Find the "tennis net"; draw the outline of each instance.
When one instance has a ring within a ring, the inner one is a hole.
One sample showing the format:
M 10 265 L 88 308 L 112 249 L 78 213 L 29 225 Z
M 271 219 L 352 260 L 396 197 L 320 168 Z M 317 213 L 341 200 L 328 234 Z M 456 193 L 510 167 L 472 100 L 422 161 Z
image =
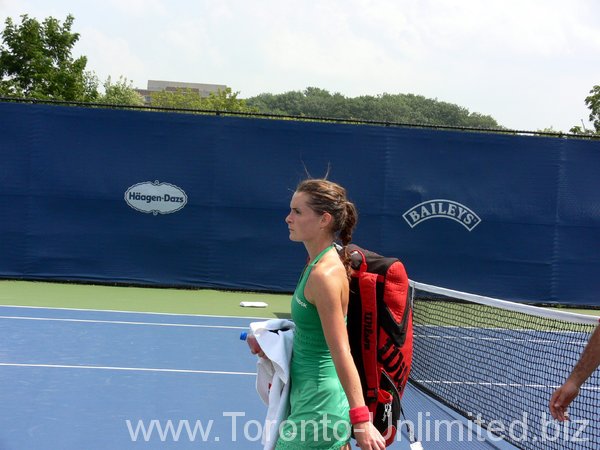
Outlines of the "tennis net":
M 598 321 L 595 317 L 542 308 L 463 293 L 411 281 L 412 298 L 414 303 L 414 350 L 411 383 L 495 435 L 522 449 L 600 449 L 600 376 L 597 370 L 587 381 L 569 408 L 570 421 L 562 423 L 554 421 L 549 411 L 548 404 L 553 391 L 562 384 L 576 363 Z

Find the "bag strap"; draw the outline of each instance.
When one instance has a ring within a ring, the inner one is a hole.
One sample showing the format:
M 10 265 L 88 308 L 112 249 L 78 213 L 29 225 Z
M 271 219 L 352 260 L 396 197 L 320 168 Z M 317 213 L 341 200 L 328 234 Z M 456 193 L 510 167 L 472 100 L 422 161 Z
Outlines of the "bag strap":
M 377 368 L 377 304 L 376 290 L 377 275 L 363 271 L 359 276 L 359 286 L 362 303 L 361 332 L 361 346 L 363 363 L 365 367 L 366 395 L 367 405 L 373 414 L 376 408 L 378 396 L 379 378 Z

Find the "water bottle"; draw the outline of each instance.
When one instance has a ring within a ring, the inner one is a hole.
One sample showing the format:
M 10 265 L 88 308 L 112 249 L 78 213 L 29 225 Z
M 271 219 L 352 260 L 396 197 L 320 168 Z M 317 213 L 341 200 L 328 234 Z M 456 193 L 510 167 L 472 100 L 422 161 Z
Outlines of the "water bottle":
M 256 338 L 252 332 L 247 332 L 245 331 L 240 334 L 240 340 L 243 340 L 247 342 L 252 354 L 257 354 L 261 351 L 261 347 L 258 343 Z
M 264 354 L 257 340 L 252 331 L 245 331 L 240 334 L 240 340 L 246 341 L 251 350 L 252 354 L 256 354 L 262 357 Z M 277 334 L 280 332 L 284 332 L 289 330 L 291 328 L 286 326 L 279 329 L 269 330 L 271 332 Z

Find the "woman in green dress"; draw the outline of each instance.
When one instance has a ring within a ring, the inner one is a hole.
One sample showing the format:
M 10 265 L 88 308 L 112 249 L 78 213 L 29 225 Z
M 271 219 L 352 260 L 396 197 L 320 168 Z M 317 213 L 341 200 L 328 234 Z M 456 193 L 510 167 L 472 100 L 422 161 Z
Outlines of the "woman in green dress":
M 292 299 L 291 311 L 296 327 L 291 367 L 290 414 L 281 427 L 276 449 L 350 449 L 350 425 L 361 450 L 385 449 L 385 441 L 369 420 L 368 410 L 364 402 L 360 379 L 351 354 L 346 327 L 346 319 L 349 297 L 349 255 L 340 256 L 332 243 L 338 239 L 344 246 L 350 242 L 357 219 L 356 208 L 347 198 L 345 188 L 326 179 L 308 179 L 299 184 L 291 200 L 289 214 L 285 220 L 288 226 L 290 240 L 303 243 L 308 253 L 309 262 L 302 274 Z

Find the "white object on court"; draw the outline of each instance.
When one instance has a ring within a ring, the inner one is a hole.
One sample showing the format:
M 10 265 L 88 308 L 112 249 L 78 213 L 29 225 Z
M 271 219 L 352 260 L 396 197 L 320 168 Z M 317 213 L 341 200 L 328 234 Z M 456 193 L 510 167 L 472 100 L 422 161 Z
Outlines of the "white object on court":
M 264 302 L 257 302 L 247 301 L 243 301 L 239 303 L 241 307 L 252 307 L 263 308 L 268 306 L 268 304 Z

